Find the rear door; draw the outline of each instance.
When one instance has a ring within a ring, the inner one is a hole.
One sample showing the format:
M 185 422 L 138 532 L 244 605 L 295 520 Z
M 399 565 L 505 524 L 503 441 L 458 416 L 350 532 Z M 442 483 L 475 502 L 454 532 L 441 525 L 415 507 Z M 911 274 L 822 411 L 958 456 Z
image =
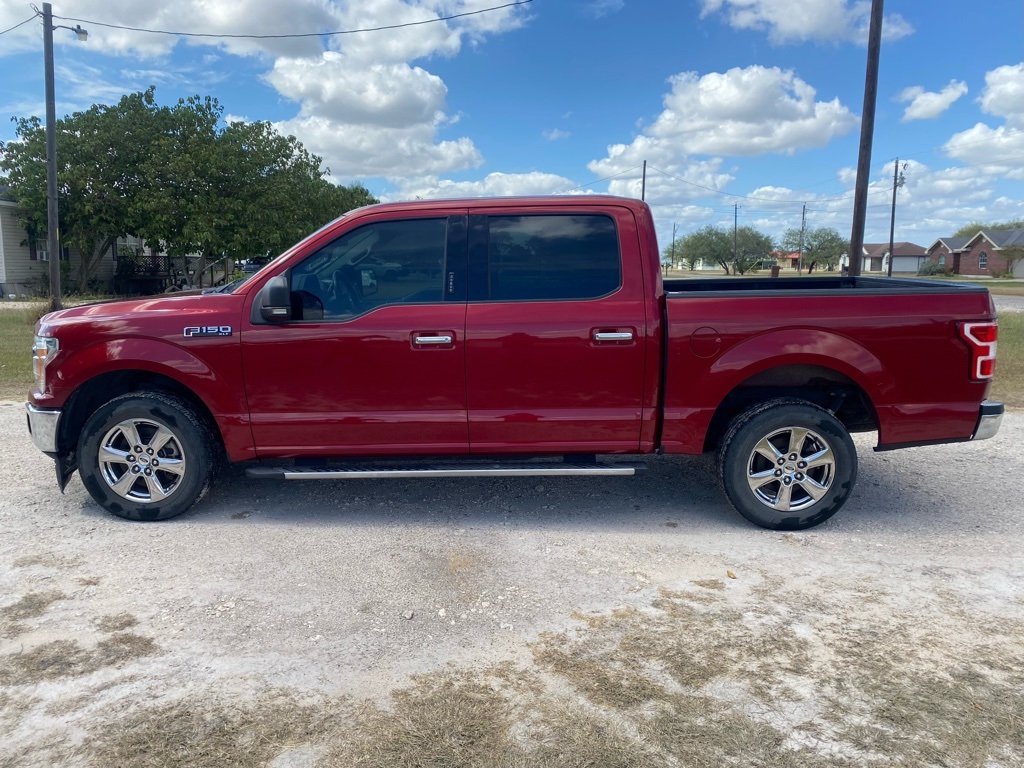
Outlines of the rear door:
M 625 208 L 590 212 L 553 206 L 522 211 L 494 209 L 470 215 L 470 299 L 467 311 L 467 389 L 471 451 L 475 453 L 555 452 L 626 452 L 639 450 L 644 374 L 645 303 L 637 228 L 632 212 Z

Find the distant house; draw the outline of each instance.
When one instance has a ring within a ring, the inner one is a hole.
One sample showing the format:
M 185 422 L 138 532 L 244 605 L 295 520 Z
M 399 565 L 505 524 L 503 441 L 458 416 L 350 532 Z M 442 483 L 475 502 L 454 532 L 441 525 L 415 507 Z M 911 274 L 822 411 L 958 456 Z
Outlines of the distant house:
M 929 258 L 940 266 L 949 268 L 953 274 L 964 275 L 1000 275 L 1008 271 L 1008 261 L 999 254 L 1001 250 L 1010 246 L 1024 246 L 1024 227 L 1013 229 L 987 230 L 980 231 L 972 237 L 940 238 L 927 249 Z M 1016 264 L 1015 271 L 1016 276 L 1024 277 L 1024 259 Z
M 892 265 L 892 272 L 916 274 L 921 263 L 928 259 L 928 253 L 925 248 L 912 242 L 902 241 L 893 244 Z M 874 272 L 889 272 L 889 243 L 864 243 L 863 248 L 861 269 L 863 273 Z
M 0 185 L 0 298 L 5 299 L 23 297 L 42 293 L 45 277 L 48 273 L 47 238 L 32 238 L 18 216 L 18 207 L 6 187 Z M 114 273 L 114 263 L 112 258 L 106 256 L 90 276 L 102 286 L 108 286 L 112 281 Z M 61 260 L 69 261 L 71 278 L 77 276 L 81 263 L 81 254 L 75 249 L 64 246 Z

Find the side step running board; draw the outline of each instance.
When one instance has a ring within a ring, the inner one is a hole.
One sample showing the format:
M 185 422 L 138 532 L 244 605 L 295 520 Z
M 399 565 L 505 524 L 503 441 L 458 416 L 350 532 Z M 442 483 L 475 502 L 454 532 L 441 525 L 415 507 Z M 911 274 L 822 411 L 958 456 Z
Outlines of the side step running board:
M 248 477 L 260 479 L 312 480 L 414 478 L 548 476 L 630 476 L 645 471 L 647 467 L 645 463 L 574 464 L 559 462 L 546 463 L 531 463 L 518 465 L 494 463 L 488 464 L 450 464 L 395 466 L 377 465 L 361 466 L 357 465 L 312 467 L 305 466 L 273 467 L 252 467 L 245 470 Z

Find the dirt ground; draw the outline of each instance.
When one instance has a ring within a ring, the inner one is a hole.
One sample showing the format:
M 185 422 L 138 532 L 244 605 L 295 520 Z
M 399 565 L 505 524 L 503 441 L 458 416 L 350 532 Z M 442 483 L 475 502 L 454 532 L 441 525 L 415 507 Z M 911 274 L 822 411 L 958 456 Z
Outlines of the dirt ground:
M 1008 413 L 999 436 L 989 441 L 874 454 L 873 435 L 858 436 L 860 485 L 838 517 L 811 532 L 779 534 L 750 526 L 722 500 L 708 458 L 656 457 L 648 473 L 636 479 L 362 480 L 297 483 L 253 481 L 233 472 L 192 512 L 161 524 L 127 523 L 98 509 L 75 477 L 64 496 L 56 490 L 52 463 L 30 444 L 21 403 L 1 403 L 0 413 L 0 766 L 641 766 L 1024 766 L 1024 413 Z

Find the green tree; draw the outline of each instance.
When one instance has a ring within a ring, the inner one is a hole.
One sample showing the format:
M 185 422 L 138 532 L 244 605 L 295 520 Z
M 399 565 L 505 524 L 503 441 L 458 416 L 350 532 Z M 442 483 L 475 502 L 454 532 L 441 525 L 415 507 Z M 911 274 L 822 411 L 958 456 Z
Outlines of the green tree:
M 709 225 L 678 239 L 676 245 L 684 263 L 696 265 L 699 261 L 720 263 L 726 274 L 730 274 L 730 264 L 732 260 L 732 240 L 731 233 L 727 233 L 722 229 Z
M 118 236 L 134 230 L 139 222 L 135 204 L 147 185 L 139 172 L 149 151 L 148 138 L 152 133 L 152 94 L 151 90 L 124 96 L 115 106 L 96 106 L 57 121 L 55 125 L 60 223 L 62 244 L 75 247 L 83 256 L 77 279 L 78 286 L 84 287 L 99 261 L 111 250 Z M 6 144 L 0 164 L 27 230 L 39 237 L 45 236 L 47 226 L 45 140 L 45 130 L 37 117 L 15 118 L 17 139 Z
M 61 236 L 64 243 L 76 247 L 84 256 L 78 282 L 83 287 L 98 263 L 121 235 L 132 234 L 173 255 L 200 254 L 195 272 L 201 271 L 207 260 L 237 258 L 277 252 L 351 208 L 377 202 L 363 186 L 338 187 L 325 180 L 320 158 L 308 152 L 294 136 L 282 136 L 267 122 L 222 124 L 222 108 L 214 98 L 194 96 L 169 106 L 157 106 L 153 90 L 126 95 L 114 106 L 96 106 L 57 121 Z M 28 230 L 42 236 L 46 228 L 45 167 L 45 133 L 37 117 L 17 119 L 17 139 L 6 146 L 0 165 Z
M 742 275 L 750 271 L 756 271 L 774 248 L 772 238 L 749 226 L 743 225 L 736 230 L 735 256 L 732 261 L 735 272 Z
M 822 227 L 803 231 L 803 253 L 802 258 L 803 264 L 809 268 L 814 265 L 831 270 L 835 269 L 842 255 L 849 252 L 849 241 L 844 238 L 833 228 Z M 801 230 L 797 228 L 792 228 L 787 230 L 782 240 L 781 247 L 791 252 L 800 250 Z

